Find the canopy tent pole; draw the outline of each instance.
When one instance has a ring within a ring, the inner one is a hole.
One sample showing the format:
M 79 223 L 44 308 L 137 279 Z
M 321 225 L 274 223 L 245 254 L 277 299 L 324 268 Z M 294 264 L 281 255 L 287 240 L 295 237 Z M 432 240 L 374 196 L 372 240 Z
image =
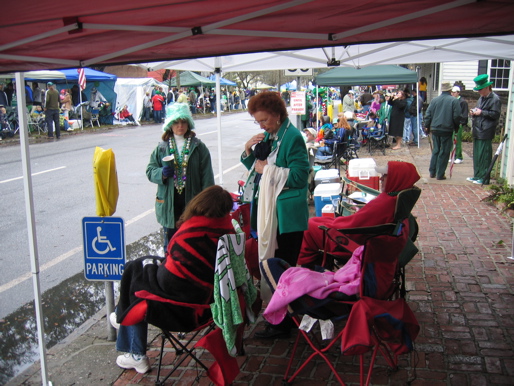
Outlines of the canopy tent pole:
M 31 268 L 35 301 L 34 299 L 39 347 L 42 384 L 46 386 L 50 384 L 47 380 L 48 375 L 46 361 L 46 347 L 44 329 L 44 320 L 42 307 L 39 274 L 39 264 L 34 206 L 30 161 L 27 120 L 25 91 L 24 86 L 24 78 L 23 73 L 18 72 L 15 74 L 16 86 L 16 91 L 18 98 L 18 115 L 20 130 L 20 139 L 24 189 L 29 248 L 31 259 Z
M 218 142 L 219 176 L 219 184 L 223 187 L 223 178 L 222 155 L 222 151 L 221 147 L 222 143 L 221 134 L 221 93 L 220 82 L 221 62 L 220 58 L 217 58 L 216 63 L 218 65 L 215 69 L 216 81 L 216 104 L 217 120 Z
M 417 102 L 416 106 L 417 110 L 416 115 L 417 113 L 417 118 L 416 123 L 417 121 L 417 126 L 416 128 L 418 136 L 417 135 L 418 141 L 417 147 L 419 148 L 420 146 L 421 132 L 420 112 L 420 108 L 419 101 L 420 101 L 419 96 L 419 73 L 420 67 L 418 66 L 417 65 L 416 70 L 418 76 L 418 80 L 416 83 L 416 102 Z

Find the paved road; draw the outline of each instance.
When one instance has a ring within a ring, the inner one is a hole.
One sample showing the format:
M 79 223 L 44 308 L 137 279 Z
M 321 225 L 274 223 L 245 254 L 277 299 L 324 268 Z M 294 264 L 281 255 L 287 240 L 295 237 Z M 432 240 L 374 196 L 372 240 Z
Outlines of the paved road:
M 31 166 L 41 284 L 42 292 L 83 270 L 83 261 L 81 221 L 83 217 L 96 215 L 92 162 L 95 147 L 112 148 L 116 157 L 120 196 L 115 216 L 123 217 L 126 227 L 126 243 L 128 244 L 160 229 L 155 219 L 154 206 L 155 185 L 146 180 L 145 170 L 150 154 L 160 139 L 163 130 L 159 124 L 137 127 L 129 126 L 87 135 L 63 135 L 60 141 L 34 144 L 30 146 Z M 33 295 L 22 172 L 20 146 L 0 147 L 0 211 L 2 218 L 0 225 L 0 265 L 5 269 L 0 278 L 0 319 L 33 299 Z M 245 170 L 238 160 L 247 138 L 260 131 L 247 112 L 222 116 L 222 156 L 223 186 L 230 191 L 237 190 L 237 180 L 245 176 Z M 206 143 L 211 152 L 216 183 L 220 182 L 218 152 L 217 121 L 213 118 L 196 120 L 196 131 L 200 139 Z

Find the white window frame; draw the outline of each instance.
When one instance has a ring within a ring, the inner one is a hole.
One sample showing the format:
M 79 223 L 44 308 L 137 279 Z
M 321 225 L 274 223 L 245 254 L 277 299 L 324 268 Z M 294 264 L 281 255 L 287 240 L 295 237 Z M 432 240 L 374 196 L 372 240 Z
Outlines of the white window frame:
M 489 79 L 494 82 L 492 86 L 494 90 L 508 90 L 509 84 L 510 66 L 512 65 L 512 61 L 504 59 L 494 59 L 489 61 L 488 71 L 489 73 Z M 498 70 L 503 71 L 503 76 L 499 77 L 497 75 L 497 72 L 494 77 L 493 74 L 494 70 Z M 500 79 L 504 87 L 500 87 L 498 82 Z

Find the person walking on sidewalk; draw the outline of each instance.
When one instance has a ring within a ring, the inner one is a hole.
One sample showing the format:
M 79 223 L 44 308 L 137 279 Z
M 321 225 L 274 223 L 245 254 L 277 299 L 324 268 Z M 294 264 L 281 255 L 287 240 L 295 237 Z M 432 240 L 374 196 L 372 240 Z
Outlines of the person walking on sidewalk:
M 489 176 L 487 172 L 492 159 L 492 140 L 495 135 L 496 128 L 498 124 L 501 111 L 501 102 L 499 96 L 492 91 L 492 81 L 488 81 L 488 74 L 483 74 L 474 78 L 475 85 L 474 90 L 479 92 L 480 98 L 478 99 L 476 108 L 470 111 L 472 119 L 473 153 L 473 160 L 474 176 L 466 179 L 476 184 L 489 184 Z
M 468 108 L 469 110 L 468 104 L 466 100 L 460 96 L 460 91 L 461 91 L 459 86 L 453 86 L 451 91 L 451 95 L 459 100 L 461 111 L 461 119 L 458 131 L 455 133 L 456 141 L 455 164 L 459 164 L 463 162 L 462 149 L 462 137 L 463 127 L 467 126 L 468 118 Z
M 429 168 L 430 178 L 437 178 L 437 180 L 446 180 L 445 173 L 452 148 L 452 143 L 453 133 L 457 131 L 459 127 L 461 116 L 460 105 L 458 100 L 450 95 L 452 87 L 449 81 L 441 84 L 441 95 L 432 100 L 425 114 L 424 123 L 428 133 L 432 132 L 433 146 L 432 155 Z

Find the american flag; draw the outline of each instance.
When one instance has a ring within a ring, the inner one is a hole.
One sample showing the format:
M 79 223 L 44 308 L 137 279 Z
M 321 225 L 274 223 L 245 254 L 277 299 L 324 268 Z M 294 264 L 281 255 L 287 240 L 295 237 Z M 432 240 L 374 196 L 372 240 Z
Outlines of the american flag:
M 86 87 L 86 81 L 85 72 L 84 68 L 79 68 L 77 69 L 78 75 L 78 83 L 81 91 L 83 91 Z

